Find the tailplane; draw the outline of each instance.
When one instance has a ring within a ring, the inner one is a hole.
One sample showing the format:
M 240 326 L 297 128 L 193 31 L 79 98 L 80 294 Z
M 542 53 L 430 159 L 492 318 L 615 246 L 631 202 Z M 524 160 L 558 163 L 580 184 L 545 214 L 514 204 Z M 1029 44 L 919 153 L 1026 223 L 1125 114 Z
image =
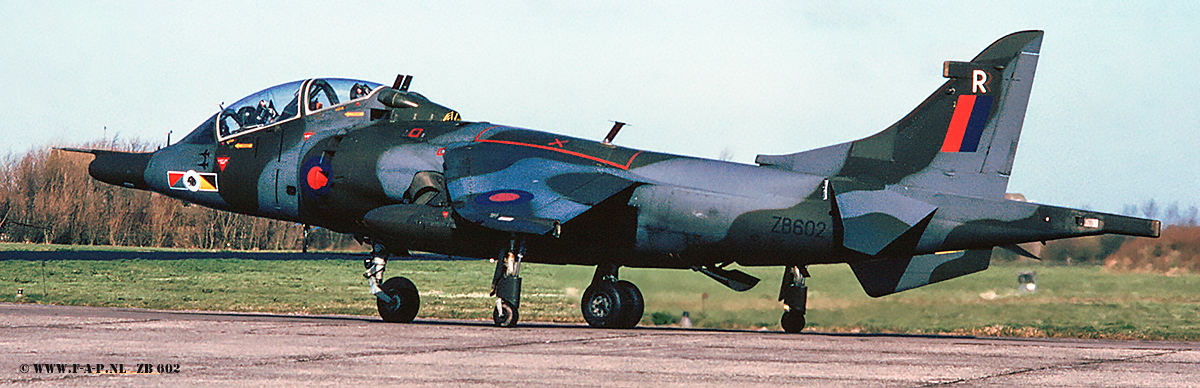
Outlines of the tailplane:
M 992 249 L 979 249 L 919 255 L 906 258 L 888 259 L 851 263 L 851 268 L 868 296 L 879 297 L 903 291 L 985 270 L 989 267 Z

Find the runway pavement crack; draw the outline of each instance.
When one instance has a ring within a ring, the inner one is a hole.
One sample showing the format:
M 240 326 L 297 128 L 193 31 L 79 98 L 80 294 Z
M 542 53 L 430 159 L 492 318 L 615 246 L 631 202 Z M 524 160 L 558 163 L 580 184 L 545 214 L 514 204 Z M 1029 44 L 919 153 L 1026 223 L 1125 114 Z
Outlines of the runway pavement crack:
M 359 352 L 343 354 L 322 354 L 310 356 L 301 356 L 291 357 L 292 362 L 309 362 L 378 356 L 395 355 L 412 355 L 453 351 L 457 352 L 464 351 L 511 348 L 524 346 L 546 344 L 560 344 L 592 341 L 650 336 L 655 334 L 637 334 L 617 335 L 557 340 L 551 340 L 527 341 L 489 345 L 446 347 L 416 350 L 383 350 Z M 255 362 L 254 365 L 268 365 L 276 362 Z
M 1041 367 L 1027 368 L 1009 371 L 995 374 L 944 382 L 931 383 L 917 386 L 918 387 L 933 387 L 957 385 L 967 383 L 975 383 L 984 381 L 995 378 L 1011 376 L 1056 369 L 1071 369 L 1093 365 L 1115 362 L 1126 362 L 1141 359 L 1173 354 L 1181 352 L 1181 350 L 1168 350 L 1155 353 L 1134 356 L 1122 358 L 1108 359 L 1094 359 L 1067 363 L 1046 365 Z
M 53 375 L 46 377 L 37 376 L 23 379 L 19 378 L 14 379 L 0 380 L 0 384 L 26 384 L 44 382 L 49 382 L 66 381 L 74 379 L 82 379 L 98 377 L 103 375 L 95 374 L 81 374 L 77 375 L 66 374 L 62 375 Z
M 7 329 L 43 328 L 56 328 L 81 329 L 86 326 L 119 324 L 132 323 L 140 323 L 160 321 L 162 319 L 123 319 L 119 320 L 94 322 L 86 322 L 82 323 L 78 322 L 66 323 L 44 324 L 34 325 L 0 325 L 0 328 Z

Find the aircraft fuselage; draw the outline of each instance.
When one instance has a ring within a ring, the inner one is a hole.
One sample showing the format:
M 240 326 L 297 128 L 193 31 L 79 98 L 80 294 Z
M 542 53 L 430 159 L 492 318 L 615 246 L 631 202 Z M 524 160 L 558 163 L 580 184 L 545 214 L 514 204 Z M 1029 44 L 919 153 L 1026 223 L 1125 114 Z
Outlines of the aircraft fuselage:
M 217 209 L 308 224 L 355 235 L 374 246 L 365 275 L 385 321 L 408 322 L 415 318 L 420 297 L 411 281 L 400 277 L 382 279 L 388 256 L 413 250 L 498 260 L 492 290 L 498 298 L 493 317 L 499 326 L 512 326 L 518 318 L 521 261 L 598 266 L 596 274 L 581 303 L 585 320 L 597 327 L 633 327 L 643 314 L 641 296 L 634 285 L 617 277 L 618 267 L 693 268 L 739 292 L 753 287 L 759 279 L 725 265 L 785 266 L 780 298 L 788 308 L 781 322 L 788 332 L 802 329 L 808 264 L 848 263 L 868 295 L 881 296 L 985 270 L 995 246 L 1034 256 L 1015 244 L 1108 233 L 1157 237 L 1159 221 L 1004 199 L 1044 34 L 1026 30 L 1003 37 L 968 62 L 943 62 L 944 82 L 902 120 L 867 138 L 787 155 L 759 155 L 753 165 L 638 150 L 609 143 L 620 125 L 602 142 L 483 122 L 463 122 L 457 113 L 407 89 L 411 77 L 401 77 L 390 87 L 367 81 L 334 78 L 297 81 L 265 89 L 225 107 L 180 142 L 153 153 L 139 154 L 82 149 L 97 156 L 88 171 L 100 181 L 157 192 Z
M 531 239 L 526 261 L 592 265 L 618 255 L 625 266 L 684 268 L 712 262 L 738 262 L 745 265 L 777 265 L 836 261 L 833 241 L 836 235 L 824 186 L 825 177 L 724 161 L 672 155 L 608 145 L 595 141 L 484 123 L 444 122 L 378 122 L 347 130 L 342 126 L 321 125 L 328 130 L 307 130 L 303 120 L 295 120 L 214 145 L 176 144 L 155 154 L 145 176 L 150 189 L 191 202 L 239 213 L 295 221 L 346 233 L 371 234 L 361 220 L 371 210 L 412 200 L 405 197 L 416 174 L 424 172 L 444 173 L 442 155 L 447 147 L 474 141 L 497 146 L 518 148 L 600 168 L 626 171 L 653 182 L 632 188 L 615 203 L 604 204 L 627 215 L 584 218 L 564 223 L 558 238 Z M 494 257 L 507 242 L 509 234 L 474 228 L 460 221 L 454 236 L 470 240 L 419 241 L 407 244 L 408 249 L 474 257 Z M 220 191 L 172 190 L 167 172 L 201 171 L 215 175 Z M 488 142 L 489 131 L 520 139 Z M 478 244 L 481 237 L 492 243 Z

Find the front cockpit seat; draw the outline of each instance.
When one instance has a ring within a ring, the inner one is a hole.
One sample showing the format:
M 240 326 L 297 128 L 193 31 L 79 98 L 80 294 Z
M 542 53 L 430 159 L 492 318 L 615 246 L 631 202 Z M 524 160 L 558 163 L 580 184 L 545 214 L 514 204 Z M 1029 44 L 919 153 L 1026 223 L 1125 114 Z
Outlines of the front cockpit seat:
M 255 125 L 256 124 L 255 119 L 257 108 L 253 106 L 246 106 L 239 108 L 235 115 L 236 120 L 243 128 Z
M 321 97 L 324 96 L 324 100 L 328 102 L 330 106 L 337 105 L 339 100 L 334 89 L 327 81 L 319 79 L 313 81 L 309 89 L 309 110 L 312 111 L 323 109 L 324 105 Z

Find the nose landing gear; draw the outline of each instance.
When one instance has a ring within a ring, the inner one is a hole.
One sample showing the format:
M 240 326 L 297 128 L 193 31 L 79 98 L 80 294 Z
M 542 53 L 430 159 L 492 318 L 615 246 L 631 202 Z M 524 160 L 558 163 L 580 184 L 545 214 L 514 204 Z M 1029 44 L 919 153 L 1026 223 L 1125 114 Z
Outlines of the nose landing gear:
M 363 262 L 367 270 L 364 274 L 368 281 L 370 292 L 377 297 L 377 308 L 382 319 L 387 322 L 402 323 L 411 323 L 416 316 L 420 306 L 419 294 L 415 285 L 409 280 L 403 277 L 395 277 L 382 281 L 389 255 L 386 249 L 380 244 L 373 244 L 372 256 Z
M 416 286 L 409 280 L 403 277 L 392 277 L 383 283 L 380 288 L 385 293 L 391 297 L 392 301 L 385 301 L 381 298 L 377 298 L 377 306 L 381 317 L 385 322 L 404 323 L 411 323 L 417 314 L 420 305 L 419 296 Z

